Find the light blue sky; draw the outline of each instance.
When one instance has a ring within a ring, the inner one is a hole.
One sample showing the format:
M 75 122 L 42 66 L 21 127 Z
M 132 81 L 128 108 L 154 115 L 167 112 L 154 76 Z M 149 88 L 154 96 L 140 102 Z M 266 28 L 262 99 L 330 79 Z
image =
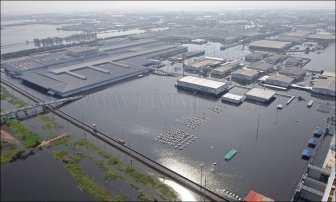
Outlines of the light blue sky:
M 211 2 L 207 1 L 137 1 L 1 1 L 1 13 L 9 14 L 18 13 L 24 14 L 29 13 L 37 13 L 41 12 L 45 13 L 56 12 L 89 11 L 114 11 L 155 10 L 168 10 L 172 9 L 175 10 L 179 9 L 202 10 L 220 10 L 235 9 L 233 10 L 242 9 L 275 9 L 273 8 L 282 9 L 331 9 L 335 8 L 335 1 L 215 1 Z

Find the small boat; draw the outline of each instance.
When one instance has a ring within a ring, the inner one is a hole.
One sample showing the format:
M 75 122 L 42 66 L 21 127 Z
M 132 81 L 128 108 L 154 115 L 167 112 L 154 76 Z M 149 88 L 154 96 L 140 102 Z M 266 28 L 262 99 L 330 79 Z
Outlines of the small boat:
M 279 104 L 278 106 L 277 104 L 277 109 L 279 110 L 283 109 L 283 105 Z
M 237 154 L 237 150 L 233 149 L 229 151 L 225 156 L 225 160 L 230 160 Z

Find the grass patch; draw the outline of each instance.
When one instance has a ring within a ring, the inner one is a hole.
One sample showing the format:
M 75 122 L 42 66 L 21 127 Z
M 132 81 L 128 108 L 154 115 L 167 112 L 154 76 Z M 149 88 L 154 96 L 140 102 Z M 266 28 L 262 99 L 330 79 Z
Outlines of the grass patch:
M 16 137 L 24 141 L 23 142 L 23 143 L 26 147 L 31 148 L 36 146 L 41 143 L 42 138 L 37 134 L 35 133 L 33 133 L 28 129 L 19 121 L 15 119 L 11 119 L 13 120 L 9 120 L 9 124 L 12 129 L 14 130 L 15 134 Z
M 140 190 L 138 197 L 137 197 L 139 201 L 150 201 L 147 195 L 141 191 Z
M 105 173 L 105 179 L 109 181 L 114 180 L 118 178 L 118 174 L 115 172 L 114 172 L 109 168 L 105 165 L 104 161 L 98 160 L 96 160 L 96 165 L 99 169 Z
M 176 200 L 177 195 L 176 194 L 174 190 L 165 184 L 160 182 L 155 186 L 158 190 L 159 190 L 161 194 L 171 200 Z
M 1 100 L 6 100 L 10 103 L 19 108 L 29 105 L 26 102 L 18 98 L 13 96 L 2 86 L 1 85 L 1 90 L 0 94 Z
M 72 157 L 70 161 L 66 164 L 65 165 L 66 170 L 74 177 L 83 189 L 84 191 L 92 194 L 100 200 L 103 201 L 112 201 L 113 197 L 105 190 L 105 188 L 99 185 L 83 172 L 80 166 L 80 161 L 81 161 L 83 157 L 77 156 L 76 157 Z
M 57 145 L 61 145 L 66 144 L 70 141 L 70 137 L 68 136 L 63 138 L 62 138 L 52 142 L 52 143 L 49 144 L 49 146 Z
M 153 188 L 156 184 L 156 181 L 154 177 L 150 175 L 142 173 L 133 168 L 129 167 L 128 166 L 127 170 L 126 170 L 128 174 L 136 180 L 144 184 L 148 184 L 153 186 Z
M 120 202 L 125 200 L 125 196 L 121 194 L 116 194 L 118 195 L 114 195 L 112 199 L 112 201 Z
M 18 154 L 23 152 L 23 150 L 21 149 L 16 149 L 12 150 L 6 151 L 1 151 L 1 164 L 4 163 L 11 161 L 13 158 L 14 157 Z
M 55 159 L 60 160 L 62 159 L 62 157 L 67 155 L 68 153 L 66 151 L 60 150 L 56 150 L 52 152 L 54 153 L 53 154 L 55 158 Z

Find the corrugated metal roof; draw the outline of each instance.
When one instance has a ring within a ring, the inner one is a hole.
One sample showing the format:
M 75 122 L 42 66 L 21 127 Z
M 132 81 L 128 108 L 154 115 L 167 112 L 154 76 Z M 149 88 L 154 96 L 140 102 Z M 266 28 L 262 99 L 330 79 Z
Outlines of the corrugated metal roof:
M 212 80 L 205 79 L 196 77 L 188 76 L 187 76 L 180 79 L 179 80 L 179 81 L 193 84 L 207 87 L 212 88 L 218 88 L 226 84 L 224 82 L 220 82 Z
M 233 100 L 237 100 L 237 101 L 242 99 L 244 96 L 236 95 L 237 94 L 226 93 L 226 94 L 221 97 L 228 98 Z
M 318 79 L 315 83 L 313 87 L 314 88 L 318 88 L 325 89 L 333 91 L 335 91 L 335 78 L 329 77 L 326 79 Z
M 236 71 L 232 73 L 235 74 L 240 74 L 246 76 L 251 77 L 255 76 L 259 74 L 258 71 L 257 71 L 250 69 L 239 69 Z

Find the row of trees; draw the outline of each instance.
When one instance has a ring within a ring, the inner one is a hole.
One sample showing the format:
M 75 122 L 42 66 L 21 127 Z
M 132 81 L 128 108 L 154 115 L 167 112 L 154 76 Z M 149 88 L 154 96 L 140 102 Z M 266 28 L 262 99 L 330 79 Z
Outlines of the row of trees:
M 57 45 L 60 45 L 72 43 L 78 43 L 95 41 L 97 38 L 97 33 L 84 33 L 80 34 L 75 34 L 70 36 L 62 37 L 50 37 L 42 39 L 34 39 L 33 41 L 35 46 L 39 48 L 42 47 Z

